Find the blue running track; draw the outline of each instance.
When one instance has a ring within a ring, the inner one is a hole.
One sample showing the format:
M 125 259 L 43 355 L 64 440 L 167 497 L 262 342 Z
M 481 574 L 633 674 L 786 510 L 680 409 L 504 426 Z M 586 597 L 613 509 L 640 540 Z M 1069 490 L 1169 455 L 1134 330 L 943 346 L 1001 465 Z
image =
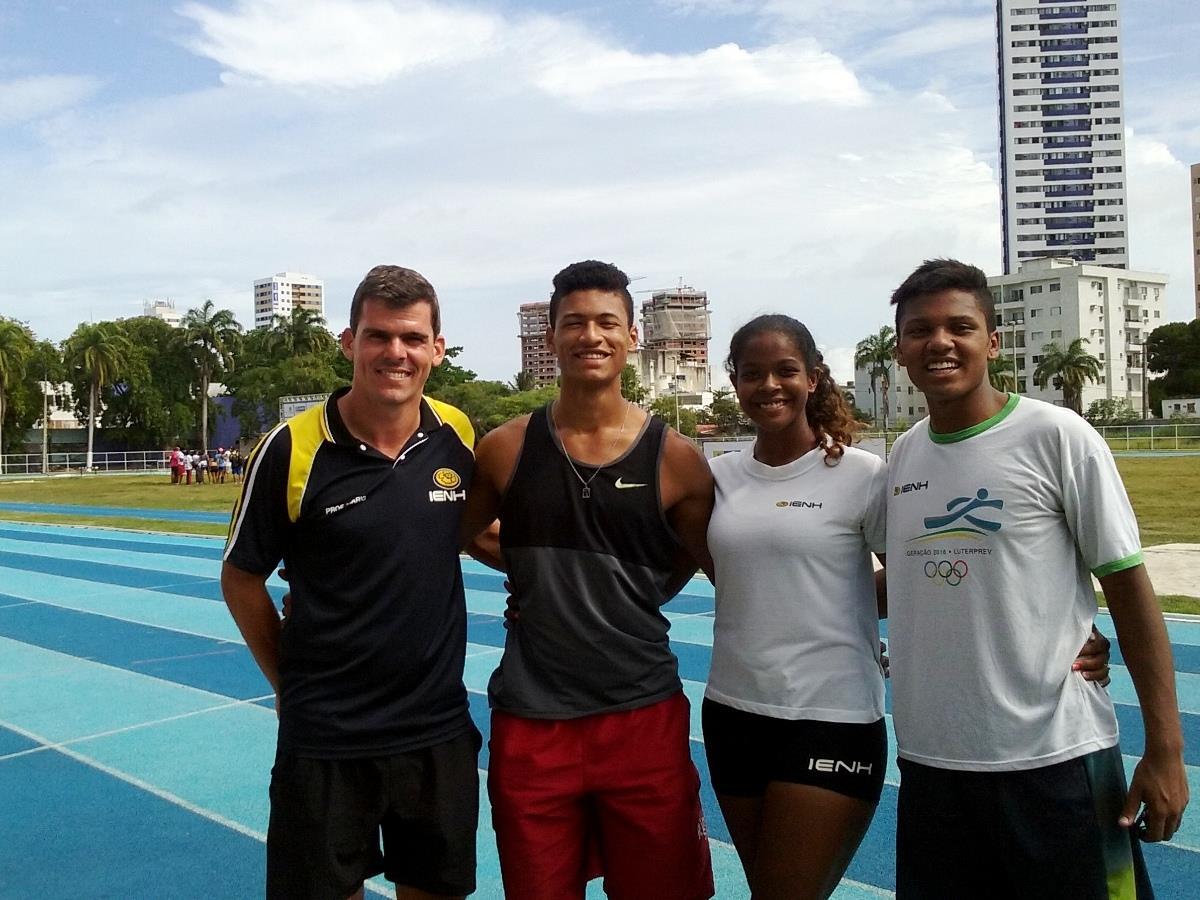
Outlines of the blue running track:
M 153 897 L 259 898 L 263 883 L 268 779 L 274 751 L 275 722 L 270 693 L 219 597 L 220 541 L 216 539 L 0 522 L 0 898 Z M 749 896 L 707 778 L 697 714 L 711 653 L 713 600 L 708 583 L 696 581 L 667 607 L 685 686 L 693 706 L 693 755 L 701 774 L 720 899 Z M 504 593 L 501 576 L 466 561 L 469 638 L 466 678 L 476 722 L 487 736 L 486 682 L 502 650 Z M 897 772 L 891 764 L 880 810 L 836 897 L 842 899 L 892 897 Z M 1200 623 L 1169 624 L 1176 659 L 1192 796 L 1200 799 Z M 1194 898 L 1200 881 L 1200 815 L 1193 811 L 1171 843 L 1146 848 L 1159 898 Z M 1118 703 L 1127 765 L 1131 769 L 1143 747 L 1143 732 L 1129 675 L 1117 664 L 1111 689 Z M 485 795 L 482 799 L 478 898 L 503 897 Z M 282 581 L 268 583 L 276 597 L 283 593 Z M 600 897 L 599 882 L 592 882 L 588 897 Z

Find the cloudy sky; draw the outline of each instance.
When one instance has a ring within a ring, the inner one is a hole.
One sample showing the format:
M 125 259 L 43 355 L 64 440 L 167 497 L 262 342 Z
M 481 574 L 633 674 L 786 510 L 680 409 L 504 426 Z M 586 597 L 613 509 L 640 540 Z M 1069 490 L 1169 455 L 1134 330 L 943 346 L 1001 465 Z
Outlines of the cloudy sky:
M 888 321 L 887 293 L 921 258 L 951 254 L 999 271 L 994 2 L 978 0 L 671 0 L 410 2 L 406 0 L 73 0 L 0 0 L 0 314 L 26 320 L 39 336 L 60 340 L 80 321 L 139 315 L 144 298 L 171 297 L 182 310 L 211 298 L 251 323 L 251 281 L 286 269 L 323 277 L 330 325 L 343 328 L 350 294 L 364 272 L 379 261 L 409 265 L 429 276 L 442 297 L 447 338 L 482 377 L 509 379 L 519 366 L 516 305 L 548 296 L 551 275 L 572 260 L 596 257 L 618 263 L 646 290 L 684 283 L 710 292 L 716 359 L 735 325 L 759 312 L 784 311 L 807 321 L 843 379 L 853 343 Z M 1200 17 L 1194 0 L 1122 0 L 1132 266 L 1170 274 L 1169 318 L 1191 318 L 1188 164 L 1200 160 Z

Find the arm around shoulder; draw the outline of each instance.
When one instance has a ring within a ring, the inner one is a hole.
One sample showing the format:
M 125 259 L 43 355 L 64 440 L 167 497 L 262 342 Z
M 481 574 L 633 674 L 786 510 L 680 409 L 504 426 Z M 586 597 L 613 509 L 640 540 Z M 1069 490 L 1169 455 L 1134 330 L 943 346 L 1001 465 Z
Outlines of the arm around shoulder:
M 477 559 L 496 568 L 500 568 L 497 519 L 504 493 L 513 474 L 522 446 L 529 417 L 525 416 L 506 423 L 483 437 L 476 446 L 474 470 L 460 529 L 460 538 L 463 547 Z
M 707 546 L 707 531 L 715 500 L 715 483 L 709 465 L 700 452 L 692 443 L 676 432 L 669 430 L 664 451 L 662 486 L 663 504 L 668 520 L 691 558 L 691 571 L 684 577 L 681 570 L 681 584 L 700 566 L 711 580 L 714 576 L 712 559 Z

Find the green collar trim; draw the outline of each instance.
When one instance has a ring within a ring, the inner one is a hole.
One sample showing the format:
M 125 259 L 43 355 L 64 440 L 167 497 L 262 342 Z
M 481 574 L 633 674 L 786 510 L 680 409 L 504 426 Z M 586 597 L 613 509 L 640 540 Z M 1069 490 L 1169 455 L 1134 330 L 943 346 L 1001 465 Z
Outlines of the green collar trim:
M 1019 394 L 1010 392 L 1009 398 L 1001 409 L 988 419 L 958 431 L 944 434 L 935 432 L 931 426 L 928 431 L 931 441 L 940 444 L 948 444 L 963 441 L 978 435 L 986 431 L 1004 420 L 1016 407 L 1019 401 Z

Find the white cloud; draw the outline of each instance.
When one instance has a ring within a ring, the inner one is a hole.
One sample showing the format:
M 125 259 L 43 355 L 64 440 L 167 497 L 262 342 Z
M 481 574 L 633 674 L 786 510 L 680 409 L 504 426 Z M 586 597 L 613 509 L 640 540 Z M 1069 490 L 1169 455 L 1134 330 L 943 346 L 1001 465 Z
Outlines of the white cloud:
M 1189 165 L 1176 158 L 1164 142 L 1126 129 L 1130 246 L 1130 269 L 1167 273 L 1171 278 L 1167 292 L 1167 318 L 1172 321 L 1188 320 L 1194 317 L 1194 294 L 1192 290 L 1192 215 L 1189 185 Z
M 874 44 L 856 59 L 857 63 L 867 65 L 888 64 L 925 57 L 942 55 L 950 51 L 977 47 L 983 52 L 994 51 L 996 38 L 994 16 L 973 16 L 971 17 L 945 18 L 923 23 L 912 28 L 890 35 Z
M 252 279 L 284 269 L 309 271 L 326 279 L 330 324 L 341 327 L 353 286 L 370 266 L 383 261 L 411 265 L 430 277 L 442 295 L 448 340 L 467 348 L 460 361 L 485 377 L 510 378 L 518 366 L 515 306 L 547 295 L 552 273 L 575 258 L 611 258 L 647 287 L 671 286 L 679 278 L 709 292 L 713 308 L 712 359 L 721 360 L 733 328 L 759 312 L 786 311 L 809 325 L 841 381 L 848 377 L 847 348 L 891 319 L 887 294 L 924 257 L 953 254 L 996 272 L 1000 263 L 999 193 L 990 160 L 995 144 L 993 108 L 953 106 L 942 93 L 873 82 L 868 96 L 845 61 L 803 38 L 761 47 L 719 46 L 697 53 L 633 53 L 571 21 L 542 16 L 514 20 L 461 7 L 420 6 L 441 15 L 483 16 L 485 36 L 457 50 L 430 18 L 424 47 L 389 57 L 363 29 L 263 0 L 243 0 L 224 13 L 192 5 L 187 18 L 206 54 L 236 75 L 212 89 L 61 113 L 34 130 L 42 145 L 9 150 L 0 162 L 0 191 L 7 213 L 0 221 L 0 310 L 30 320 L 38 334 L 59 339 L 80 319 L 136 314 L 147 296 L 172 296 L 183 309 L 211 296 L 250 322 Z M 1133 264 L 1172 274 L 1171 307 L 1184 304 L 1190 274 L 1184 169 L 1160 137 L 1142 132 L 1129 138 Z M 255 57 L 288 54 L 271 44 L 284 35 L 302 49 L 320 42 L 319 26 L 337 37 L 312 68 Z M 353 7 L 374 30 L 391 28 L 419 6 L 373 0 Z M 831 85 L 843 87 L 837 104 L 813 102 Z M 407 48 L 394 30 L 381 43 Z M 272 11 L 279 18 L 252 33 Z
M 198 24 L 204 33 L 190 42 L 192 49 L 221 63 L 237 75 L 284 85 L 350 88 L 378 84 L 404 73 L 420 69 L 452 66 L 492 54 L 504 23 L 497 16 L 459 6 L 402 0 L 317 0 L 303 3 L 292 0 L 239 0 L 230 12 L 193 2 L 185 5 L 180 12 Z
M 729 43 L 693 54 L 636 53 L 610 45 L 568 20 L 541 16 L 507 19 L 463 7 L 398 0 L 326 0 L 305 4 L 276 0 L 241 0 L 228 12 L 192 2 L 182 10 L 203 32 L 188 45 L 230 69 L 226 76 L 293 87 L 359 88 L 378 85 L 428 69 L 471 70 L 472 64 L 488 65 L 492 82 L 485 90 L 502 83 L 517 91 L 529 83 L 562 100 L 587 109 L 665 110 L 711 106 L 723 102 L 818 103 L 862 103 L 866 96 L 850 69 L 807 38 L 751 50 Z
M 574 59 L 552 64 L 537 76 L 537 84 L 548 92 L 590 108 L 618 108 L 648 110 L 704 107 L 725 101 L 752 101 L 775 103 L 862 104 L 867 96 L 852 72 L 838 58 L 821 50 L 814 42 L 804 40 L 753 51 L 729 43 L 692 55 L 636 54 L 623 50 L 597 48 L 589 53 L 586 66 Z
M 83 76 L 31 76 L 0 82 L 0 124 L 16 123 L 43 118 L 82 102 L 94 94 L 100 87 L 99 79 Z

